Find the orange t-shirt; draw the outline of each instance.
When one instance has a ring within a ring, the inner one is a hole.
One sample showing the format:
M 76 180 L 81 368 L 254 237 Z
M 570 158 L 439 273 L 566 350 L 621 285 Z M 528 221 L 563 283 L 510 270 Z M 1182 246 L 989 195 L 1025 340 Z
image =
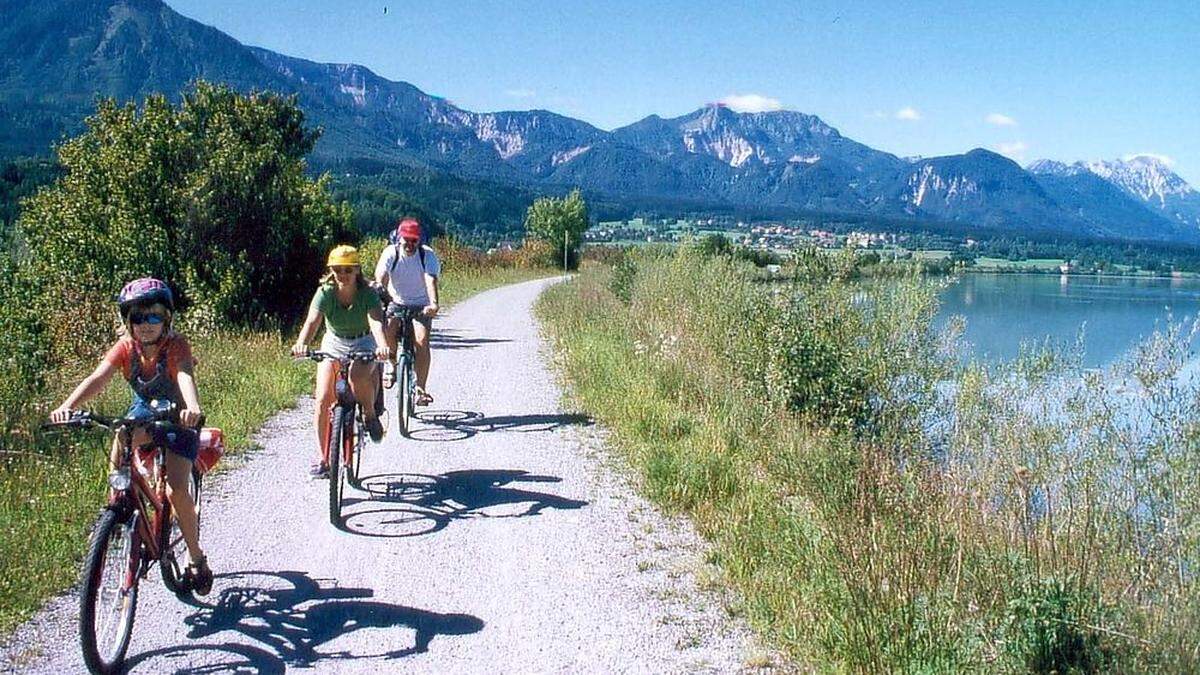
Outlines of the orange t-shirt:
M 185 363 L 196 364 L 189 343 L 182 335 L 172 332 L 164 340 L 159 349 L 165 349 L 167 374 L 172 380 L 176 380 L 181 365 Z M 134 339 L 127 336 L 122 338 L 110 348 L 104 359 L 113 366 L 120 369 L 126 380 L 130 379 L 134 349 Z M 156 372 L 158 356 L 149 358 L 144 347 L 141 351 L 140 366 L 140 376 L 144 379 L 153 378 Z

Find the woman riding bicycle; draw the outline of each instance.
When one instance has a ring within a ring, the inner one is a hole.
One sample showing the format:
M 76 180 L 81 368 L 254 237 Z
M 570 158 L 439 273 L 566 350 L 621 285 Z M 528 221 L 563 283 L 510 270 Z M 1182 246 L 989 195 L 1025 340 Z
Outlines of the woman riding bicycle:
M 120 371 L 129 383 L 134 398 L 126 417 L 149 418 L 154 416 L 150 401 L 170 401 L 178 410 L 178 422 L 183 428 L 152 440 L 169 451 L 166 458 L 167 493 L 192 561 L 184 573 L 196 594 L 205 595 L 211 590 L 213 576 L 199 542 L 196 509 L 187 487 L 199 446 L 199 435 L 193 428 L 201 421 L 202 413 L 193 372 L 195 362 L 188 341 L 170 328 L 174 307 L 172 291 L 161 280 L 145 278 L 127 283 L 118 296 L 118 306 L 126 333 L 109 350 L 99 364 L 50 415 L 51 421 L 61 423 L 70 419 L 72 411 L 101 393 L 114 374 Z M 150 443 L 152 439 L 140 428 L 131 439 L 135 446 Z M 113 452 L 114 464 L 121 450 L 121 439 L 115 438 Z
M 311 302 L 306 320 L 292 349 L 292 354 L 297 357 L 304 356 L 310 341 L 323 320 L 326 325 L 320 350 L 339 356 L 347 356 L 354 352 L 373 351 L 380 360 L 388 359 L 388 348 L 384 337 L 382 307 L 378 296 L 362 275 L 358 251 L 350 245 L 340 245 L 331 250 L 327 263 L 331 272 L 322 281 Z M 314 398 L 316 402 L 315 420 L 319 460 L 309 472 L 314 477 L 329 477 L 328 442 L 330 408 L 336 401 L 335 381 L 337 361 L 323 361 L 318 366 Z M 364 425 L 374 442 L 382 440 L 383 430 L 375 409 L 378 364 L 355 362 L 350 366 L 349 379 L 351 390 L 363 410 Z

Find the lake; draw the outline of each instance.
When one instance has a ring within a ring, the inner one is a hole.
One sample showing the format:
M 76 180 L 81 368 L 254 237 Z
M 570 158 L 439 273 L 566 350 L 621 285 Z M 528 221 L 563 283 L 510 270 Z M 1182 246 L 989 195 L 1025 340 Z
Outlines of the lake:
M 1047 337 L 1054 341 L 1074 344 L 1080 328 L 1084 329 L 1084 365 L 1090 367 L 1107 365 L 1172 317 L 1177 321 L 1195 318 L 1200 311 L 1200 280 L 1189 278 L 1150 279 L 1146 278 L 1009 274 L 965 274 L 941 295 L 943 304 L 937 323 L 940 328 L 952 315 L 962 315 L 967 321 L 965 337 L 971 346 L 971 356 L 993 362 L 1015 357 L 1023 340 L 1041 340 Z

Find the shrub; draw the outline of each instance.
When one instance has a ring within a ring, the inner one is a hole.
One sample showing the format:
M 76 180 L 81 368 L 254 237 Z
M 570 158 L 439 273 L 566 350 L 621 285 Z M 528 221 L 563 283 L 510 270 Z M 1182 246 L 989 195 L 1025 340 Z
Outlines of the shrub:
M 326 179 L 310 180 L 304 174 L 303 156 L 312 148 L 319 133 L 303 126 L 303 115 L 292 99 L 264 93 L 241 95 L 228 88 L 199 82 L 177 108 L 161 96 L 149 96 L 140 108 L 102 100 L 85 133 L 59 147 L 58 154 L 66 175 L 25 202 L 17 227 L 27 255 L 23 262 L 45 297 L 58 299 L 67 291 L 69 311 L 51 313 L 49 321 L 72 325 L 52 326 L 48 332 L 57 337 L 79 327 L 78 312 L 91 319 L 104 313 L 120 285 L 133 278 L 156 275 L 172 284 L 183 306 L 198 305 L 206 313 L 233 324 L 256 325 L 264 320 L 291 321 L 303 308 L 307 289 L 323 265 L 323 256 L 332 244 L 351 235 L 349 208 L 332 204 L 326 192 Z

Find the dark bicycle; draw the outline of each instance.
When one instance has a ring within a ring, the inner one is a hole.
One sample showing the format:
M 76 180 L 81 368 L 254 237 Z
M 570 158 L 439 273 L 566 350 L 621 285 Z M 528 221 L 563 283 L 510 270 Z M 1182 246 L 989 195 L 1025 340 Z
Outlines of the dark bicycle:
M 357 487 L 359 479 L 363 451 L 367 435 L 362 409 L 351 390 L 348 379 L 350 365 L 355 362 L 377 362 L 375 352 L 363 351 L 352 352 L 348 356 L 340 357 L 326 352 L 309 350 L 305 357 L 315 361 L 333 360 L 339 363 L 336 376 L 336 400 L 330 411 L 327 449 L 329 468 L 329 510 L 330 522 L 337 527 L 341 527 L 341 505 L 347 484 Z M 378 416 L 383 414 L 383 389 L 378 380 L 381 375 L 377 372 L 375 376 L 377 380 L 375 410 Z
M 116 433 L 123 443 L 116 466 L 108 475 L 109 500 L 93 528 L 80 575 L 80 642 L 85 663 L 92 672 L 105 673 L 120 672 L 129 645 L 136 609 L 139 583 L 157 561 L 164 584 L 181 599 L 190 596 L 192 590 L 185 573 L 190 558 L 167 496 L 166 450 L 155 441 L 135 447 L 132 443 L 133 432 L 144 428 L 152 440 L 183 428 L 168 420 L 177 410 L 169 403 L 153 401 L 153 418 L 114 418 L 78 410 L 65 422 L 44 424 L 43 429 L 100 427 Z M 219 429 L 204 429 L 201 433 L 201 445 L 187 488 L 196 505 L 198 530 L 201 507 L 201 483 L 204 473 L 214 466 L 223 452 L 222 437 Z
M 394 309 L 389 308 L 388 315 L 398 318 L 397 340 L 398 350 L 396 368 L 396 377 L 394 386 L 396 390 L 398 427 L 402 436 L 409 437 L 411 420 L 415 415 L 415 405 L 417 381 L 415 370 L 415 348 L 413 340 L 412 322 L 422 311 L 418 308 L 398 306 Z

